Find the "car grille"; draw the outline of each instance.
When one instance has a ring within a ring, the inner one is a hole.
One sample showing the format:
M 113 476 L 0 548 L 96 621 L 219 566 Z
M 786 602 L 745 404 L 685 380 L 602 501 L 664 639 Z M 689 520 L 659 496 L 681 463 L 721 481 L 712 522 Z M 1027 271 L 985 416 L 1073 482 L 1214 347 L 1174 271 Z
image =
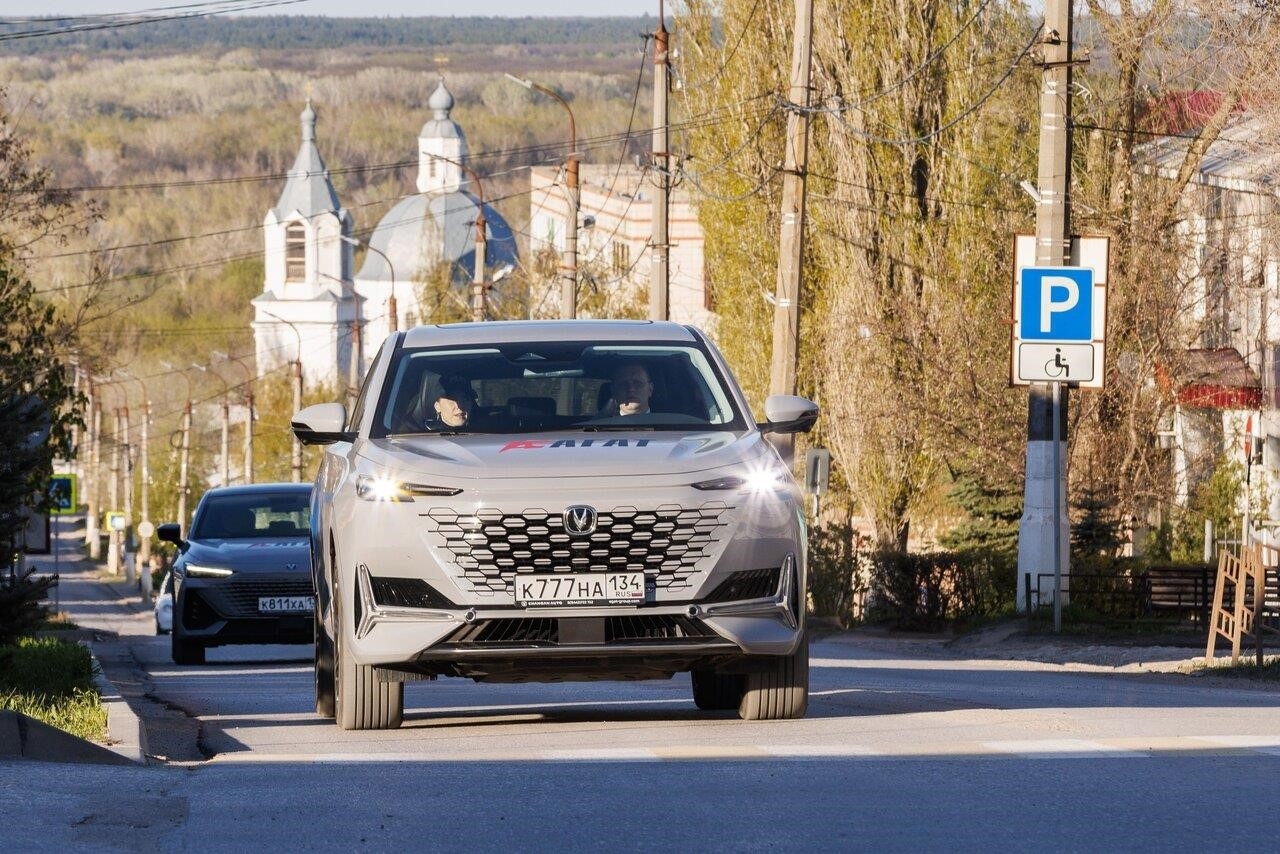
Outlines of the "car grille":
M 296 578 L 231 578 L 223 582 L 200 587 L 198 591 L 202 600 L 223 618 L 230 619 L 262 616 L 259 610 L 259 597 L 284 596 L 310 596 L 314 595 L 310 575 L 300 572 Z
M 591 534 L 571 535 L 565 529 L 561 513 L 532 508 L 515 514 L 487 508 L 472 514 L 437 507 L 422 514 L 437 537 L 437 544 L 449 552 L 462 576 L 476 592 L 503 592 L 511 590 L 516 573 L 644 571 L 648 581 L 658 588 L 677 590 L 688 588 L 701 560 L 717 555 L 724 543 L 723 530 L 728 526 L 730 506 L 715 500 L 694 508 L 668 504 L 648 511 L 625 506 L 598 512 L 596 528 Z
M 479 620 L 459 628 L 443 641 L 441 645 L 468 648 L 488 648 L 529 644 L 553 646 L 560 644 L 560 620 L 556 618 L 499 618 Z M 603 636 L 605 643 L 623 643 L 643 641 L 702 640 L 720 638 L 702 623 L 686 616 L 677 614 L 634 616 L 604 617 Z

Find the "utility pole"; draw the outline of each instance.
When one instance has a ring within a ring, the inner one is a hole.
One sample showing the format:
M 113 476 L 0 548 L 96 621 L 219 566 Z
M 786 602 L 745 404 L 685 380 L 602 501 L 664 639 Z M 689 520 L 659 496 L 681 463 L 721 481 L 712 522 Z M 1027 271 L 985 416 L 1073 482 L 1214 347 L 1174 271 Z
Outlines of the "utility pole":
M 95 560 L 99 557 L 95 552 L 97 548 L 98 529 L 97 520 L 97 477 L 96 462 L 94 457 L 97 432 L 95 417 L 99 405 L 97 389 L 92 377 L 87 375 L 87 397 L 86 430 L 84 440 L 84 459 L 82 463 L 84 478 L 84 493 L 87 506 L 85 532 L 85 544 L 88 548 L 90 557 Z
M 472 290 L 471 321 L 476 322 L 484 322 L 487 318 L 487 301 L 485 275 L 485 260 L 487 252 L 486 225 L 483 210 L 482 200 L 476 216 L 475 257 Z
M 187 515 L 187 499 L 189 487 L 190 432 L 192 424 L 192 402 L 189 395 L 183 410 L 181 434 L 179 479 L 178 490 L 178 523 L 180 527 L 180 533 L 185 536 L 188 524 Z
M 225 486 L 230 485 L 229 452 L 229 403 L 224 390 L 224 396 L 221 403 L 221 433 L 220 437 L 221 485 Z
M 660 0 L 657 30 L 655 34 L 654 59 L 652 156 L 654 176 L 653 185 L 651 248 L 650 320 L 665 320 L 669 318 L 669 244 L 668 221 L 670 176 L 668 94 L 669 78 L 668 32 L 665 27 L 665 14 L 662 0 Z
M 99 520 L 101 512 L 101 488 L 100 467 L 102 410 L 100 400 L 95 399 L 91 414 L 90 469 L 92 473 L 87 509 L 86 532 L 90 559 L 96 561 L 101 559 L 101 546 Z
M 244 431 L 243 465 L 244 469 L 244 480 L 246 484 L 253 483 L 253 471 L 254 457 L 253 453 L 254 433 L 254 415 L 255 399 L 252 391 L 247 391 L 245 397 L 247 409 Z
M 360 319 L 351 320 L 352 355 L 350 361 L 348 386 L 349 392 L 350 408 L 354 408 L 356 399 L 359 392 L 362 375 L 361 370 L 362 338 Z
M 1040 128 L 1035 262 L 1037 267 L 1065 266 L 1070 258 L 1069 194 L 1072 142 L 1071 108 L 1073 0 L 1045 0 L 1045 28 L 1040 42 L 1043 52 L 1040 103 Z M 1056 384 L 1032 384 L 1029 390 L 1024 509 L 1019 528 L 1018 571 L 1020 580 L 1054 568 L 1056 578 L 1067 574 L 1069 526 L 1064 508 L 1066 495 L 1064 470 L 1060 463 L 1067 445 L 1069 386 Z M 1055 582 L 1055 631 L 1060 627 L 1062 600 L 1065 594 Z
M 124 444 L 123 448 L 124 456 L 123 462 L 124 472 L 124 513 L 125 523 L 121 535 L 123 539 L 122 560 L 124 565 L 126 582 L 131 585 L 136 582 L 135 571 L 139 570 L 135 551 L 135 561 L 130 565 L 128 558 L 130 542 L 136 531 L 134 518 L 133 489 L 133 446 L 130 440 L 131 430 L 128 405 L 122 407 L 122 417 Z
M 796 394 L 796 384 L 804 239 L 812 42 L 813 0 L 796 0 L 788 116 L 781 207 L 781 224 L 772 345 L 771 394 Z M 774 438 L 774 443 L 786 462 L 790 463 L 794 454 L 794 436 L 787 435 Z
M 113 430 L 110 465 L 110 480 L 108 489 L 110 510 L 115 513 L 119 506 L 120 455 L 121 439 L 121 410 L 116 406 L 113 410 Z M 112 526 L 108 526 L 108 542 L 107 573 L 114 576 L 120 574 L 121 560 L 118 532 Z
M 299 352 L 299 358 L 293 361 L 293 414 L 301 409 L 303 383 L 302 366 Z M 302 462 L 301 441 L 293 434 L 291 454 L 292 480 L 295 484 L 301 482 Z
M 143 535 L 139 537 L 138 558 L 139 565 L 149 574 L 150 550 L 150 537 L 153 530 L 149 517 L 149 482 L 150 478 L 149 463 L 149 426 L 151 418 L 151 403 L 145 396 L 145 386 L 144 384 L 143 418 L 140 437 L 140 463 L 141 469 L 140 494 L 141 531 Z M 143 586 L 149 597 L 150 589 L 149 584 Z

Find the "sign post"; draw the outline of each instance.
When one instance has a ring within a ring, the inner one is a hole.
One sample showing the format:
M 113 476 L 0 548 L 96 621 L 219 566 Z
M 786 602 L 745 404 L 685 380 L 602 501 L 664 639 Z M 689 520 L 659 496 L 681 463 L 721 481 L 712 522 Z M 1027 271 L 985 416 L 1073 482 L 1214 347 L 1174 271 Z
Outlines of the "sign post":
M 47 491 L 49 502 L 50 528 L 50 549 L 53 555 L 54 565 L 55 617 L 60 611 L 60 561 L 58 551 L 58 528 L 57 521 L 59 516 L 74 514 L 78 509 L 78 479 L 76 473 L 54 474 L 50 478 Z
M 1049 384 L 1052 398 L 1051 419 L 1051 501 L 1034 504 L 1041 520 L 1046 512 L 1052 512 L 1052 562 L 1054 578 L 1054 632 L 1060 631 L 1065 575 L 1069 578 L 1065 531 L 1070 531 L 1065 509 L 1066 488 L 1062 458 L 1062 386 L 1103 388 L 1105 373 L 1106 292 L 1109 261 L 1109 238 L 1073 237 L 1066 266 L 1036 266 L 1036 237 L 1021 234 L 1015 239 L 1012 329 L 1010 359 L 1012 385 Z M 1029 485 L 1033 475 L 1029 457 L 1027 478 Z M 1030 485 L 1026 515 L 1032 510 Z M 1020 544 L 1020 572 L 1024 571 L 1022 549 Z M 1028 574 L 1040 571 L 1033 565 L 1026 569 Z M 1030 600 L 1022 604 L 1030 610 Z

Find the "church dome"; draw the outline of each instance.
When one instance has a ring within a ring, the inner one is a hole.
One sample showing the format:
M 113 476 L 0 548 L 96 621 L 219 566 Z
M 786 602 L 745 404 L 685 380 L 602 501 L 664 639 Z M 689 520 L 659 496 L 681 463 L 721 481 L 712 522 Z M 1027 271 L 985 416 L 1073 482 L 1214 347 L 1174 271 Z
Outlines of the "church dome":
M 460 191 L 449 193 L 418 193 L 403 198 L 383 217 L 369 238 L 370 245 L 388 258 L 393 269 L 388 269 L 386 260 L 376 252 L 368 251 L 356 279 L 363 281 L 390 281 L 394 275 L 396 281 L 422 281 L 438 264 L 447 263 L 454 265 L 453 279 L 470 282 L 474 271 L 475 224 L 478 201 L 469 193 Z M 486 226 L 486 266 L 491 268 L 518 261 L 518 250 L 512 230 L 500 213 L 489 204 L 484 205 Z

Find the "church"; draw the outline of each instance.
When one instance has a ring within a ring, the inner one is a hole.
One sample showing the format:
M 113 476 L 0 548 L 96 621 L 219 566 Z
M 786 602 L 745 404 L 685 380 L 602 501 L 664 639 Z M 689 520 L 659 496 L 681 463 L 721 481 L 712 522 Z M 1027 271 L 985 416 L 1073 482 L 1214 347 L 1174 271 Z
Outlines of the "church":
M 475 266 L 475 224 L 480 205 L 465 168 L 469 150 L 461 127 L 450 116 L 455 101 L 442 78 L 427 102 L 431 115 L 418 134 L 416 190 L 400 199 L 362 241 L 356 237 L 352 214 L 342 206 L 316 142 L 317 115 L 309 100 L 301 115 L 301 145 L 276 204 L 264 215 L 264 291 L 252 300 L 257 376 L 278 372 L 294 361 L 301 363 L 304 388 L 326 385 L 336 390 L 357 386 L 382 343 L 392 331 L 414 325 L 435 308 L 421 303 L 424 280 L 442 264 L 450 264 L 458 297 L 463 300 Z M 515 235 L 501 215 L 486 202 L 483 208 L 486 230 L 485 270 L 519 263 Z M 354 248 L 366 246 L 362 267 L 354 273 Z

